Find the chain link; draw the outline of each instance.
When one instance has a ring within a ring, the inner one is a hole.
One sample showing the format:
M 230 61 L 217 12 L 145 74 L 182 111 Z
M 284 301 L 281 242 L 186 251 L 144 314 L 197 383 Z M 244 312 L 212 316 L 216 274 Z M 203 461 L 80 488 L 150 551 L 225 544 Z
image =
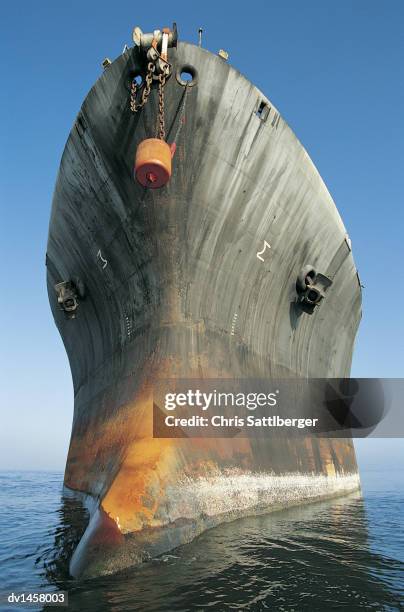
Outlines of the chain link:
M 144 107 L 150 95 L 154 71 L 155 73 L 155 66 L 153 62 L 149 62 L 147 73 L 145 79 L 145 84 L 142 92 L 141 99 L 139 103 L 136 102 L 137 92 L 137 84 L 134 78 L 132 82 L 130 96 L 130 109 L 134 114 Z M 158 122 L 157 137 L 162 140 L 165 140 L 165 111 L 164 88 L 167 76 L 165 73 L 161 73 L 158 77 L 159 84 L 158 87 L 158 95 L 159 99 L 158 104 L 159 111 L 158 112 Z
M 134 78 L 131 85 L 130 100 L 130 108 L 133 113 L 137 112 L 145 105 L 147 101 L 151 91 L 151 87 L 153 79 L 153 74 L 155 70 L 155 66 L 153 62 L 149 62 L 145 79 L 145 82 L 141 97 L 140 103 L 136 103 L 137 89 L 137 84 Z
M 166 76 L 165 73 L 161 73 L 158 78 L 159 80 L 158 92 L 159 96 L 159 102 L 158 125 L 158 138 L 165 141 L 165 115 L 164 110 L 165 110 L 164 106 L 165 102 L 164 97 L 164 88 L 166 80 Z

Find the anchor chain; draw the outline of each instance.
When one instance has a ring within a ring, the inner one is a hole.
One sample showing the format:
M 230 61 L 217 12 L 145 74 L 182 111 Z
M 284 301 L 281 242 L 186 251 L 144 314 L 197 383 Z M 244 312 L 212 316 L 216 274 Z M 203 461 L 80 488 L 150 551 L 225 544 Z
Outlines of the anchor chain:
M 158 90 L 159 100 L 158 125 L 157 135 L 160 140 L 165 140 L 165 109 L 164 88 L 166 80 L 166 73 L 161 73 L 158 78 L 159 80 Z
M 150 95 L 153 78 L 153 75 L 155 71 L 155 65 L 153 62 L 149 62 L 145 79 L 145 84 L 142 92 L 140 104 L 136 102 L 137 92 L 137 84 L 134 78 L 131 85 L 130 100 L 130 108 L 133 113 L 137 112 L 144 107 Z
M 154 75 L 156 68 L 155 64 L 153 62 L 149 62 L 148 69 L 145 79 L 145 84 L 142 92 L 141 99 L 139 103 L 136 102 L 137 92 L 137 84 L 135 80 L 132 81 L 130 95 L 130 106 L 131 112 L 135 113 L 145 106 L 150 95 Z M 165 72 L 161 72 L 158 76 L 158 122 L 157 137 L 162 140 L 165 140 L 165 109 L 164 88 L 169 71 Z

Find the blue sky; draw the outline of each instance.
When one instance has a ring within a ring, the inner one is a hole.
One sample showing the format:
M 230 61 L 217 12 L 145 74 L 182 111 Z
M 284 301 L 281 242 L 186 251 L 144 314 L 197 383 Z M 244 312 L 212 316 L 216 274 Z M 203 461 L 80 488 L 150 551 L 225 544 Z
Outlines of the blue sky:
M 133 25 L 140 25 L 145 32 L 177 21 L 181 39 L 196 43 L 198 26 L 204 27 L 203 45 L 214 53 L 221 47 L 229 52 L 231 62 L 271 99 L 302 142 L 318 168 L 339 209 L 352 240 L 354 254 L 363 284 L 363 318 L 356 344 L 352 375 L 359 377 L 403 377 L 404 286 L 403 277 L 404 254 L 404 197 L 403 43 L 404 3 L 399 0 L 285 0 L 281 3 L 189 2 L 119 2 L 35 1 L 3 3 L 0 42 L 2 64 L 0 158 L 2 297 L 1 311 L 0 468 L 64 468 L 73 408 L 73 395 L 68 362 L 49 309 L 45 283 L 45 252 L 52 194 L 62 151 L 75 117 L 88 90 L 101 73 L 101 60 L 119 55 L 125 43 L 130 44 Z M 361 466 L 404 462 L 403 442 L 399 441 L 361 441 L 358 447 Z

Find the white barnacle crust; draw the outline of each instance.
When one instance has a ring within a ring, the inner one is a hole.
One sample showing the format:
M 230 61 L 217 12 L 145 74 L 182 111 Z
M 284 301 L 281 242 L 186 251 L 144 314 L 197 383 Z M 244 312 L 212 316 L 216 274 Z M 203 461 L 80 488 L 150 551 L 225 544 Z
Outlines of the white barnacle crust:
M 357 473 L 327 475 L 310 473 L 287 473 L 279 475 L 272 473 L 241 472 L 240 469 L 220 471 L 212 476 L 182 479 L 178 484 L 167 492 L 166 509 L 170 522 L 181 518 L 194 519 L 203 516 L 212 518 L 225 515 L 240 516 L 273 510 L 336 496 L 356 490 L 360 488 L 360 479 Z

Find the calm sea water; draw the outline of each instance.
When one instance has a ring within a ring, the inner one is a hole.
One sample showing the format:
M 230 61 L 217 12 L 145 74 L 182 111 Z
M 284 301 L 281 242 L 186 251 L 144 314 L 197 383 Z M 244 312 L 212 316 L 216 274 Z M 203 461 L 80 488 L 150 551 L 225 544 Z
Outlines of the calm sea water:
M 0 472 L 0 590 L 2 594 L 12 592 L 67 590 L 69 594 L 69 611 L 92 612 L 215 610 L 327 611 L 332 610 L 404 610 L 404 476 L 399 472 L 362 473 L 363 498 L 356 494 L 347 497 L 258 517 L 244 519 L 212 529 L 190 544 L 160 558 L 116 576 L 77 583 L 68 577 L 67 561 L 82 532 L 85 513 L 77 503 L 61 496 L 62 473 Z M 39 610 L 43 608 L 2 604 L 0 610 Z M 51 607 L 46 610 L 67 609 Z

